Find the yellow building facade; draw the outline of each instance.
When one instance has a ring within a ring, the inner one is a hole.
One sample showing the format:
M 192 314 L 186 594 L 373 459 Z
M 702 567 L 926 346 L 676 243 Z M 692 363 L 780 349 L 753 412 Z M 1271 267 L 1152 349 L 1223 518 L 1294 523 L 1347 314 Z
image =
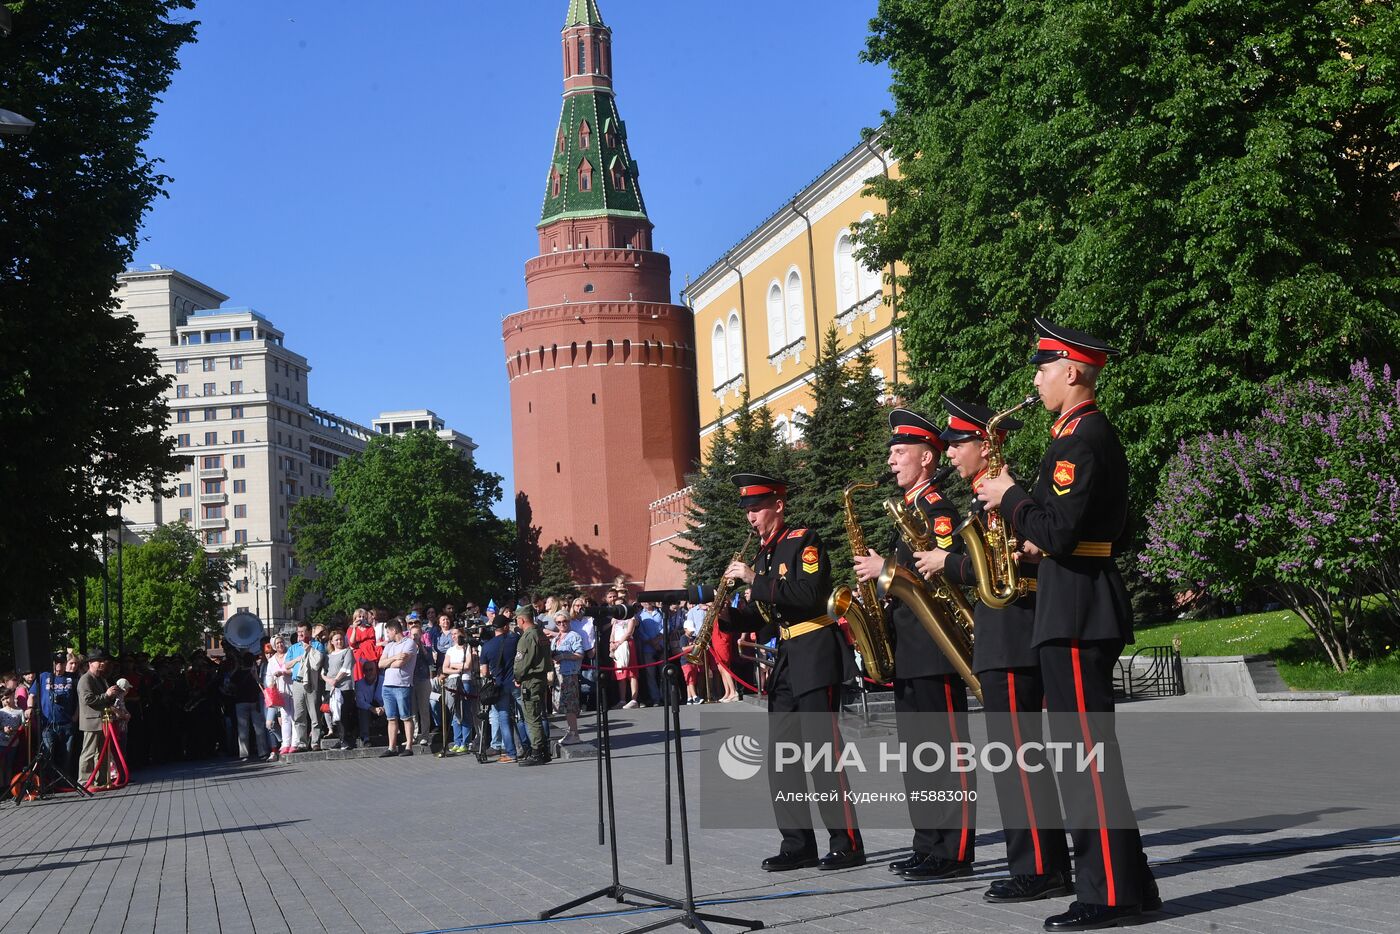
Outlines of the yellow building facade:
M 764 404 L 774 413 L 776 425 L 790 443 L 800 440 L 800 416 L 811 411 L 810 376 L 823 335 L 834 322 L 843 350 L 851 351 L 864 339 L 886 384 L 897 382 L 903 362 L 898 342 L 898 293 L 891 280 L 899 268 L 866 269 L 855 256 L 852 226 L 885 210 L 884 202 L 865 193 L 867 180 L 883 174 L 897 175 L 897 166 L 876 138 L 853 148 L 685 287 L 685 295 L 694 313 L 697 354 L 697 385 L 702 443 L 735 408 L 745 387 L 754 405 Z

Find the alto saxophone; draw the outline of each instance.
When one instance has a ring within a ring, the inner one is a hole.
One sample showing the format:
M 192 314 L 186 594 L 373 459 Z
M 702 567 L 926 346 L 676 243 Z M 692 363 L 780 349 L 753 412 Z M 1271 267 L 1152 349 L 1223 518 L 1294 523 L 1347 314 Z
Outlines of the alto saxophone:
M 873 581 L 859 582 L 860 600 L 856 600 L 851 587 L 842 585 L 834 590 L 828 600 L 827 615 L 834 619 L 845 617 L 861 654 L 868 678 L 884 684 L 894 677 L 894 653 L 887 620 Z M 843 491 L 846 530 L 853 555 L 859 557 L 867 554 L 867 548 L 854 503 L 854 495 L 858 490 L 878 488 L 879 483 L 858 481 L 847 485 Z
M 685 653 L 685 662 L 689 664 L 701 664 L 708 652 L 713 636 L 713 631 L 719 614 L 727 602 L 735 581 L 723 575 L 715 588 L 711 605 L 702 621 L 694 643 Z M 751 531 L 744 544 L 733 556 L 729 564 L 741 560 L 755 537 Z
M 1018 543 L 998 509 L 986 509 L 981 522 L 973 512 L 957 529 L 974 568 L 978 596 L 982 603 L 992 608 L 1005 608 L 1031 591 L 1032 581 L 1020 577 L 1015 556 Z M 1038 394 L 1031 394 L 1012 408 L 996 414 L 987 423 L 988 462 L 987 477 L 997 477 L 1005 468 L 1005 458 L 996 428 L 1004 419 L 1039 400 Z
M 907 547 L 913 552 L 924 552 L 933 550 L 936 545 L 933 532 L 926 517 L 918 509 L 916 504 L 905 505 L 900 499 L 891 498 L 885 502 L 885 507 Z M 948 582 L 941 573 L 929 580 L 930 596 L 945 608 L 950 618 L 956 622 L 965 636 L 967 655 L 970 660 L 973 637 L 974 613 L 973 608 L 960 588 Z

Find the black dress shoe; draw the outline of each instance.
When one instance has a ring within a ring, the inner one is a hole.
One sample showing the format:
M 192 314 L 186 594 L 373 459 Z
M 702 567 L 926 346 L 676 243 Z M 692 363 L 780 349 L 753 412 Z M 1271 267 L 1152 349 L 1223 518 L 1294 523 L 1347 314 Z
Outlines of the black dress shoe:
M 1008 879 L 998 880 L 992 884 L 984 895 L 984 900 L 994 903 L 1016 903 L 1072 895 L 1073 889 L 1068 872 L 1015 875 Z
M 928 854 L 922 853 L 915 851 L 911 855 L 899 860 L 893 861 L 889 863 L 887 868 L 892 872 L 899 873 L 915 867 L 923 862 L 928 858 Z
M 380 754 L 379 758 L 395 757 L 399 755 L 399 753 L 395 748 L 390 748 Z
M 946 880 L 969 876 L 973 873 L 972 862 L 969 860 L 963 861 L 951 860 L 936 856 L 930 856 L 918 865 L 899 873 L 903 879 L 910 881 Z
M 1163 904 L 1156 881 L 1150 870 L 1144 869 L 1146 875 L 1143 886 L 1143 897 L 1141 908 L 1143 912 L 1155 912 L 1161 909 Z
M 545 764 L 541 759 L 534 757 L 530 757 L 528 758 L 522 758 L 518 763 L 518 767 L 526 767 L 539 766 Z
M 793 870 L 816 867 L 819 863 L 819 859 L 814 855 L 786 853 L 779 853 L 778 855 L 767 858 L 760 864 L 763 870 L 772 872 Z
M 866 858 L 863 850 L 854 850 L 850 851 L 833 851 L 820 859 L 818 865 L 819 870 L 836 870 L 857 867 L 865 864 Z
M 1102 905 L 1088 904 L 1074 901 L 1067 912 L 1046 918 L 1043 926 L 1044 930 L 1052 932 L 1082 931 L 1114 927 L 1125 921 L 1138 917 L 1141 913 L 1141 906 L 1135 905 L 1113 907 Z

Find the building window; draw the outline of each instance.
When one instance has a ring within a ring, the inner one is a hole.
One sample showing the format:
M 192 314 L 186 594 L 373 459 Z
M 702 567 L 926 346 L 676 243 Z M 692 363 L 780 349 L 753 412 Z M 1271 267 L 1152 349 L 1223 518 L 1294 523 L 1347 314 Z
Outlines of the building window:
M 592 41 L 592 70 L 594 74 L 602 74 L 599 39 L 595 36 Z
M 223 459 L 222 455 L 206 455 L 201 458 L 201 469 L 221 469 L 223 466 Z
M 725 327 L 722 323 L 717 322 L 712 333 L 712 365 L 714 385 L 717 388 L 728 382 L 729 377 L 727 369 L 727 343 Z
M 774 420 L 774 432 L 777 439 L 780 443 L 786 444 L 790 444 L 792 440 L 789 425 L 789 421 L 786 415 L 778 415 Z
M 792 343 L 804 337 L 804 311 L 802 293 L 802 282 L 799 274 L 795 269 L 789 272 L 786 284 L 787 331 L 786 338 L 787 343 Z
M 247 541 L 247 531 L 242 529 L 234 530 L 234 540 L 235 544 L 245 544 Z
M 199 345 L 202 341 L 200 333 L 186 333 L 181 335 L 181 344 L 186 345 Z
M 181 498 L 192 496 L 192 484 L 188 483 L 180 483 L 178 486 L 178 494 Z
M 234 355 L 229 357 L 229 368 L 232 370 L 238 370 L 243 368 L 243 357 L 240 355 Z
M 225 541 L 225 531 L 221 530 L 205 530 L 204 535 L 204 543 L 210 545 L 222 545 Z
M 189 398 L 190 394 L 190 386 L 186 384 L 181 384 L 176 386 L 176 398 Z
M 233 512 L 234 518 L 246 518 L 247 510 L 246 504 L 238 504 L 233 507 Z
M 175 372 L 178 374 L 184 374 L 188 372 L 188 360 L 182 359 L 175 362 Z
M 238 454 L 240 455 L 233 455 L 232 462 L 233 468 L 238 469 L 244 468 L 246 463 L 246 459 L 245 455 Z
M 591 129 L 586 120 L 580 123 L 579 132 L 579 146 L 581 150 L 586 150 L 590 148 L 591 138 Z
M 246 436 L 245 431 L 240 429 L 241 430 L 236 430 L 231 433 L 231 443 L 238 444 L 245 443 Z
M 203 410 L 203 419 L 206 421 L 217 421 L 217 408 L 212 407 L 208 407 Z
M 586 192 L 591 190 L 592 164 L 586 159 L 580 163 L 578 171 L 578 186 L 580 191 Z
M 206 357 L 202 359 L 202 370 L 205 372 L 213 372 L 215 369 L 215 359 L 212 357 Z
M 864 299 L 883 291 L 882 279 L 880 270 L 866 266 L 862 263 L 858 263 L 858 280 L 859 298 Z M 874 215 L 870 212 L 865 212 L 860 219 L 862 223 L 872 220 Z
M 209 382 L 203 383 L 202 396 L 211 397 L 216 394 L 216 387 L 215 383 Z
M 849 233 L 843 231 L 837 240 L 835 254 L 837 295 L 836 310 L 839 314 L 858 302 L 863 296 L 858 294 L 857 266 L 854 251 L 854 242 Z
M 239 419 L 243 418 L 244 412 L 242 406 L 234 406 L 230 408 L 230 419 Z
M 180 521 L 188 523 L 188 522 L 192 521 L 192 509 L 188 508 L 183 508 L 179 510 L 179 517 Z
M 241 394 L 243 391 L 243 381 L 232 381 L 230 384 L 230 394 Z
M 808 414 L 804 406 L 799 405 L 795 407 L 790 425 L 790 434 L 791 442 L 795 444 L 800 442 L 804 435 L 804 427 Z
M 254 330 L 251 328 L 238 328 L 235 333 L 235 339 L 238 341 L 250 341 L 254 339 Z
M 732 379 L 738 376 L 743 372 L 742 350 L 742 329 L 737 310 L 732 310 L 728 318 L 726 329 L 727 344 L 726 349 L 727 371 L 728 377 Z
M 224 506 L 220 504 L 203 505 L 203 517 L 206 519 L 220 519 L 224 518 Z
M 201 485 L 203 494 L 220 494 L 224 492 L 224 481 L 220 478 L 206 479 L 202 481 Z
M 235 582 L 235 591 L 239 593 L 247 593 L 249 590 L 249 581 L 246 579 L 241 579 Z
M 191 436 L 187 433 L 182 433 L 177 436 L 177 446 L 182 448 L 191 446 Z
M 583 74 L 587 72 L 585 40 L 581 35 L 577 42 L 577 69 L 578 73 Z
M 786 345 L 786 326 L 784 314 L 782 289 L 775 280 L 769 287 L 766 304 L 770 356 L 775 354 Z
M 188 423 L 190 420 L 190 414 L 188 410 L 183 409 L 176 412 L 176 421 L 179 423 Z
M 238 494 L 246 493 L 246 480 L 242 479 L 235 479 L 232 484 L 232 489 L 233 493 Z
M 208 343 L 227 342 L 231 342 L 231 332 L 227 330 L 214 331 L 206 332 L 206 339 Z
M 204 433 L 204 444 L 208 446 L 218 445 L 217 432 L 211 432 L 213 431 Z

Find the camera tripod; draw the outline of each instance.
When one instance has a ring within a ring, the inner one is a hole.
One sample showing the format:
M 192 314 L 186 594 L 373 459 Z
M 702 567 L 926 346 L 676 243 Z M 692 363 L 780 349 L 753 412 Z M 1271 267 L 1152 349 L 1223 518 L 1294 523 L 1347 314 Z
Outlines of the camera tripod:
M 47 798 L 53 793 L 48 790 L 56 781 L 61 781 L 78 793 L 80 797 L 89 798 L 93 797 L 92 793 L 83 787 L 72 777 L 66 774 L 53 759 L 53 743 L 41 740 L 38 752 L 32 762 L 15 776 L 11 783 L 15 805 L 19 806 L 24 800 L 33 800 Z
M 684 889 L 682 897 L 662 895 L 624 885 L 620 881 L 609 724 L 606 702 L 600 694 L 597 705 L 598 781 L 598 845 L 610 845 L 611 883 L 540 913 L 539 920 L 546 920 L 578 906 L 606 896 L 624 904 L 630 896 L 648 907 L 676 909 L 677 913 L 667 915 L 654 922 L 631 930 L 635 932 L 653 931 L 676 924 L 708 934 L 711 929 L 706 923 L 735 926 L 751 930 L 763 929 L 765 922 L 696 911 L 695 905 L 681 738 L 680 699 L 685 694 L 683 673 L 679 663 L 671 659 L 662 668 L 663 697 L 666 749 L 663 759 L 666 763 L 666 838 L 665 863 L 672 863 L 670 778 L 673 754 L 677 790 Z M 665 644 L 670 645 L 669 632 Z

